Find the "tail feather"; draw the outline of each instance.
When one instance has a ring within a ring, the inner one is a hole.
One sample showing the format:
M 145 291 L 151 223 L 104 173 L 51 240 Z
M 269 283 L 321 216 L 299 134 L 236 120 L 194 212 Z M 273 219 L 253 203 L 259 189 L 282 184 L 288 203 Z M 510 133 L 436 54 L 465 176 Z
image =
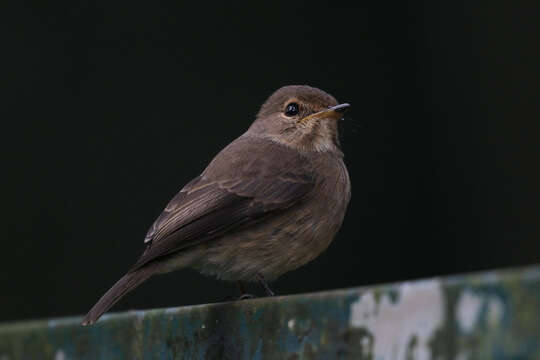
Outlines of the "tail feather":
M 95 322 L 118 301 L 125 295 L 150 277 L 155 273 L 155 268 L 151 263 L 146 266 L 127 273 L 110 288 L 99 300 L 92 308 L 85 317 L 82 323 L 83 326 L 89 325 Z

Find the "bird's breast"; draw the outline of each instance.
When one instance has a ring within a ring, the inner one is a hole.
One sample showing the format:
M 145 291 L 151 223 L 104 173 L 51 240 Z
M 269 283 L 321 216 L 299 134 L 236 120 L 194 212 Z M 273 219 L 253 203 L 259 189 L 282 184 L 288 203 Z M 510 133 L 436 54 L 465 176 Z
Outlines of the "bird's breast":
M 341 159 L 332 158 L 319 160 L 313 164 L 319 166 L 316 184 L 311 192 L 301 201 L 277 215 L 262 220 L 257 224 L 228 235 L 205 246 L 203 260 L 195 265 L 200 271 L 225 280 L 254 280 L 255 274 L 259 273 L 269 280 L 274 279 L 284 273 L 297 268 L 312 260 L 327 248 L 341 226 L 350 197 L 350 185 L 348 173 Z

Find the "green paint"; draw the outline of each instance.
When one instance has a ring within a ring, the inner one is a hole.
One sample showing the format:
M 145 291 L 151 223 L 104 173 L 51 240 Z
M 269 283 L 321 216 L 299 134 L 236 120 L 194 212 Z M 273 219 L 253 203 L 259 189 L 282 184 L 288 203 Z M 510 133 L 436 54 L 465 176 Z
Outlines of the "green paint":
M 166 359 L 356 359 L 367 360 L 392 359 L 415 360 L 424 355 L 434 359 L 454 359 L 459 356 L 469 359 L 540 359 L 540 266 L 506 271 L 484 273 L 437 279 L 440 286 L 420 291 L 423 282 L 407 282 L 408 301 L 405 305 L 404 285 L 395 284 L 294 296 L 269 298 L 178 308 L 131 312 L 108 315 L 91 327 L 80 327 L 81 318 L 69 318 L 54 320 L 0 324 L 0 359 L 53 359 L 62 355 L 66 359 L 122 358 L 137 359 L 157 358 Z M 411 296 L 423 296 L 439 291 L 442 304 L 429 304 L 429 311 L 438 308 L 443 317 L 427 340 L 415 331 L 415 322 L 406 306 L 414 306 Z M 353 305 L 357 303 L 370 293 L 376 311 L 367 318 L 361 313 L 353 314 Z M 400 315 L 395 326 L 412 325 L 403 334 L 388 336 L 380 332 L 393 327 L 391 316 L 384 317 L 383 310 Z M 355 316 L 363 321 L 367 325 L 357 326 L 350 320 Z M 395 350 L 392 356 L 379 353 L 388 346 Z

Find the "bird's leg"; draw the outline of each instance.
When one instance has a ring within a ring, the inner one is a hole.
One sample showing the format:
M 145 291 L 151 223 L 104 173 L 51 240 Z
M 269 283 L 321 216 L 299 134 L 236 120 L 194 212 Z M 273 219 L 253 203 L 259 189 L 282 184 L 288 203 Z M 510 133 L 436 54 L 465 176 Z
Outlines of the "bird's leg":
M 251 299 L 255 297 L 254 295 L 248 294 L 245 291 L 244 285 L 241 281 L 237 281 L 237 286 L 241 295 L 240 296 L 238 299 L 238 300 L 242 300 Z
M 257 279 L 265 291 L 267 296 L 275 296 L 275 293 L 272 291 L 262 275 L 258 273 L 256 275 Z
M 241 281 L 237 281 L 236 283 L 239 291 L 241 295 L 245 294 L 245 290 L 244 285 Z

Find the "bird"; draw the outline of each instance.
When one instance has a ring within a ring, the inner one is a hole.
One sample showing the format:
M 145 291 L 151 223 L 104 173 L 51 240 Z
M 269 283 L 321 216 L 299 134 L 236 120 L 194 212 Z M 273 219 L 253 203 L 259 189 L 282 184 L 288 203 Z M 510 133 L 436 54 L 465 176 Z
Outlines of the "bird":
M 259 282 L 268 296 L 274 295 L 268 284 L 283 274 L 306 264 L 325 251 L 341 227 L 351 196 L 351 184 L 340 143 L 338 121 L 343 119 L 345 111 L 351 106 L 347 103 L 339 103 L 334 97 L 322 90 L 306 85 L 288 85 L 278 89 L 264 102 L 250 127 L 216 155 L 202 173 L 189 182 L 175 195 L 149 229 L 144 240 L 146 247 L 139 259 L 99 300 L 83 319 L 83 325 L 93 324 L 121 298 L 153 275 L 166 273 L 184 268 L 190 268 L 225 281 L 236 281 L 241 291 L 245 282 Z

